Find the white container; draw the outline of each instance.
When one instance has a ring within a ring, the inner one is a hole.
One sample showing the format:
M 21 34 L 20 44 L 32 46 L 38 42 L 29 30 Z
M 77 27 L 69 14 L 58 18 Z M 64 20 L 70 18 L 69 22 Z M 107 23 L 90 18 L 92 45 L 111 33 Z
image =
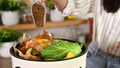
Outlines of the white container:
M 64 21 L 64 17 L 61 12 L 56 9 L 52 9 L 51 11 L 50 9 L 50 20 L 53 22 L 59 22 Z
M 15 55 L 13 51 L 14 51 L 13 48 L 13 46 L 10 50 L 12 62 L 12 68 L 86 68 L 86 57 L 87 51 L 85 47 L 83 46 L 82 52 L 83 51 L 81 55 L 77 57 L 70 59 L 65 60 L 53 61 L 41 61 L 43 60 L 39 61 L 36 61 L 28 60 L 20 58 L 19 57 Z
M 10 48 L 14 45 L 15 42 L 5 42 L 1 44 L 0 51 L 0 56 L 4 58 L 9 58 L 10 57 L 10 53 L 9 52 Z
M 3 25 L 9 26 L 18 24 L 19 22 L 19 15 L 18 11 L 3 11 L 1 16 Z

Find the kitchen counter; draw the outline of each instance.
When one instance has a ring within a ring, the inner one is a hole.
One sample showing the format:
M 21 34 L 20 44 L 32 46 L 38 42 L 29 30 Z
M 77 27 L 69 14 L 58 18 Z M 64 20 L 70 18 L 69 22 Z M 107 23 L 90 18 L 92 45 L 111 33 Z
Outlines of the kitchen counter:
M 11 59 L 9 58 L 1 58 L 0 56 L 0 68 L 12 68 L 12 66 Z

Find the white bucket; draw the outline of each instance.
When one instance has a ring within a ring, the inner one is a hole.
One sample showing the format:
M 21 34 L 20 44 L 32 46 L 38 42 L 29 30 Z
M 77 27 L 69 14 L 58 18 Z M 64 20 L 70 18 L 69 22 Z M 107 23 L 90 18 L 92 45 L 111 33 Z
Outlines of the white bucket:
M 20 58 L 17 56 L 15 54 L 13 50 L 13 47 L 11 47 L 10 51 L 12 62 L 12 68 L 86 68 L 86 57 L 87 51 L 85 46 L 83 46 L 82 51 L 83 51 L 81 55 L 77 57 L 75 57 L 71 59 L 55 61 L 56 60 L 52 61 L 44 61 L 42 60 L 38 61 L 28 60 Z

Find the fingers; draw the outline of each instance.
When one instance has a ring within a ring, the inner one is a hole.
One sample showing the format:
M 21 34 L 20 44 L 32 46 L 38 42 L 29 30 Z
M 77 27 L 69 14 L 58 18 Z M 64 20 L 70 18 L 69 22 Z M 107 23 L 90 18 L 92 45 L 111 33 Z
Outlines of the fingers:
M 120 42 L 117 42 L 117 45 L 119 49 L 120 47 Z
M 48 0 L 41 0 L 42 2 L 46 2 Z
M 120 45 L 120 42 L 117 42 L 118 45 Z
M 48 0 L 34 0 L 34 2 L 46 2 Z

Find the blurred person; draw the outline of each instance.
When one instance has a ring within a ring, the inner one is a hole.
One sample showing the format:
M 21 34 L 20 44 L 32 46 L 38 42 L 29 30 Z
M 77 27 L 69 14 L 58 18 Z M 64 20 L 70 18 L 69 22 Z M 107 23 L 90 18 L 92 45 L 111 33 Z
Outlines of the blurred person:
M 87 59 L 87 68 L 120 68 L 120 35 L 119 37 L 120 33 L 120 27 L 119 29 L 120 21 L 120 0 L 96 0 L 95 5 L 95 12 L 93 28 L 93 39 L 91 43 L 88 48 Z
M 94 0 L 52 0 L 54 4 L 55 4 L 59 11 L 60 10 L 64 16 L 70 16 L 68 15 L 75 16 L 77 18 L 87 19 L 93 17 L 93 12 L 94 4 Z M 48 0 L 40 0 L 44 2 Z M 41 1 L 39 0 L 34 0 L 37 1 Z
M 92 41 L 88 47 L 87 57 L 87 61 L 86 64 L 87 68 L 120 68 L 120 35 L 119 37 L 120 33 L 120 26 L 119 28 L 120 24 L 120 0 L 95 0 L 95 5 L 94 12 L 95 10 L 94 16 L 93 33 L 93 37 Z M 75 14 L 71 12 L 74 11 L 79 8 L 80 9 L 84 8 L 83 7 L 79 7 L 76 5 L 80 5 L 76 3 L 83 0 L 53 0 L 52 0 L 57 7 L 57 8 L 63 12 L 63 15 L 65 12 L 65 15 L 73 14 Z M 82 14 L 81 12 L 77 11 L 75 11 L 80 13 Z M 41 0 L 44 1 L 46 0 Z M 77 15 L 79 16 L 78 13 Z M 86 6 L 88 6 L 87 4 Z M 87 0 L 84 0 L 85 1 Z

